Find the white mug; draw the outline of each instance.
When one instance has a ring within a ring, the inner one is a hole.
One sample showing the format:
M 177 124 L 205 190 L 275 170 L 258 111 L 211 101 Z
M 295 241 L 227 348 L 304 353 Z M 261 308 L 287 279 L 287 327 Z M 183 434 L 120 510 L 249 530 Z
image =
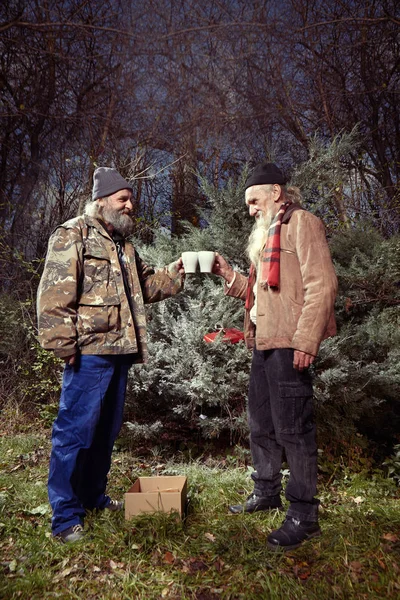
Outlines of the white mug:
M 198 258 L 200 266 L 200 271 L 203 273 L 211 273 L 215 260 L 215 252 L 211 251 L 199 251 L 198 254 Z
M 195 273 L 197 268 L 198 260 L 198 254 L 197 252 L 189 251 L 184 251 L 186 252 L 182 252 L 182 259 L 185 272 L 185 274 Z

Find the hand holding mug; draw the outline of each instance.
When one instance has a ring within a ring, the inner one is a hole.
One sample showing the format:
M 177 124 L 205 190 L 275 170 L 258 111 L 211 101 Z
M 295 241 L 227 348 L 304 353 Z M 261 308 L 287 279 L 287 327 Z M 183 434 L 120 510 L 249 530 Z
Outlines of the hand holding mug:
M 227 283 L 231 282 L 234 276 L 234 271 L 230 265 L 227 262 L 222 255 L 216 253 L 215 261 L 213 266 L 212 273 L 221 277 L 224 278 Z
M 182 257 L 180 257 L 175 261 L 173 262 L 168 265 L 168 270 L 171 274 L 175 274 L 179 273 L 180 275 L 184 275 L 185 273 L 185 269 L 184 269 Z

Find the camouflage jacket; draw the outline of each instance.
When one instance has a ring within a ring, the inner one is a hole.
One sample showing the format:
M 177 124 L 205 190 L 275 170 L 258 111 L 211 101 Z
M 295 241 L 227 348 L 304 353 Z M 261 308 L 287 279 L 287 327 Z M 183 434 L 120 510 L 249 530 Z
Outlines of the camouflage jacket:
M 128 301 L 115 242 L 98 220 L 84 215 L 70 220 L 59 226 L 50 237 L 44 270 L 38 289 L 37 304 L 39 340 L 43 348 L 53 351 L 59 357 L 66 357 L 79 352 L 83 354 L 138 354 L 136 362 L 146 362 L 147 357 L 145 303 L 157 302 L 178 293 L 183 287 L 182 277 L 171 266 L 157 271 L 143 263 L 131 243 L 125 242 L 124 253 L 127 278 L 131 292 L 131 302 Z

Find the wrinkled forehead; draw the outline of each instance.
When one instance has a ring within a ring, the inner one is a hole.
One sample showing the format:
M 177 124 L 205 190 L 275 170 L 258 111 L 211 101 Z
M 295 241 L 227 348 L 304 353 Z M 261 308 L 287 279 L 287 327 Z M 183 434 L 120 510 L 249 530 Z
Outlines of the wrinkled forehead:
M 125 188 L 116 192 L 108 197 L 109 200 L 115 200 L 126 201 L 131 199 L 132 197 L 132 191 L 129 189 Z
M 255 201 L 259 201 L 263 199 L 267 196 L 271 189 L 271 184 L 263 184 L 261 185 L 257 185 L 249 187 L 245 191 L 245 202 L 247 205 Z

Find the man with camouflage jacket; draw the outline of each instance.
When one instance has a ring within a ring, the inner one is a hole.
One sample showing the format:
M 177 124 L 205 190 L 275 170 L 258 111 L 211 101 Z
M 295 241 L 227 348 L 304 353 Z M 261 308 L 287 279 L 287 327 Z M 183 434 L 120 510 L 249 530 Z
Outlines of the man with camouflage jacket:
M 111 499 L 105 493 L 113 445 L 122 423 L 128 371 L 132 364 L 147 361 L 145 304 L 160 301 L 177 293 L 182 289 L 184 272 L 181 258 L 164 269 L 156 271 L 144 264 L 127 238 L 133 232 L 132 209 L 132 187 L 115 169 L 100 167 L 94 173 L 92 199 L 87 204 L 83 215 L 65 222 L 54 231 L 50 239 L 44 270 L 39 287 L 37 300 L 39 337 L 42 347 L 53 352 L 65 361 L 59 412 L 53 427 L 48 490 L 53 513 L 52 524 L 53 535 L 65 542 L 74 542 L 84 537 L 83 522 L 86 511 L 96 509 L 122 510 L 122 503 Z

